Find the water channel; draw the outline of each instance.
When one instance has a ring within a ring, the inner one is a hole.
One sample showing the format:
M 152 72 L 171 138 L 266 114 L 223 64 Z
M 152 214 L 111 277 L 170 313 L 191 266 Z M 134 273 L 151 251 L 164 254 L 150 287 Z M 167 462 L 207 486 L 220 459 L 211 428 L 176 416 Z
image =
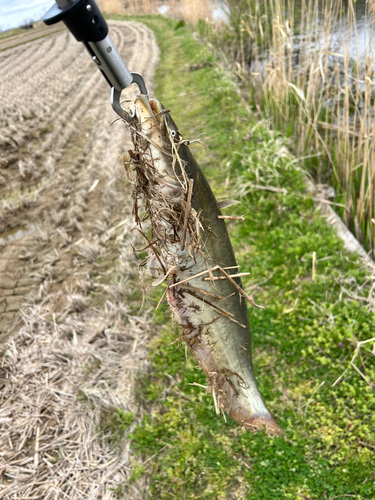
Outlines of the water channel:
M 342 22 L 340 26 L 337 27 L 337 33 L 336 38 L 339 52 L 343 51 L 343 44 L 346 44 L 350 49 L 350 57 L 358 62 L 364 62 L 366 57 L 370 56 L 372 60 L 375 60 L 375 3 L 373 13 L 370 11 L 368 2 L 365 0 L 357 0 L 354 6 L 356 22 L 356 26 L 351 28 L 347 27 L 345 22 Z M 348 44 L 348 39 L 351 42 Z

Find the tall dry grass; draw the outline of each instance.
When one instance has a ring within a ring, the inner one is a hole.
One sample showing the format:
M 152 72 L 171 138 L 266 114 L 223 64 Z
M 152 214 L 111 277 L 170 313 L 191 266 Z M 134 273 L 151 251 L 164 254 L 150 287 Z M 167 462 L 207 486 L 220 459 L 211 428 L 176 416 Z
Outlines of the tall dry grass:
M 193 26 L 197 25 L 200 20 L 212 21 L 212 6 L 209 0 L 171 0 L 165 3 L 170 7 L 166 15 L 184 20 L 188 23 Z
M 124 6 L 124 2 L 121 0 L 97 0 L 97 3 L 100 9 L 107 14 L 123 14 L 125 13 Z
M 375 161 L 373 141 L 375 129 L 374 73 L 375 63 L 375 54 L 370 42 L 374 23 L 369 12 L 364 38 L 367 38 L 368 46 L 363 52 L 359 35 L 353 0 L 301 0 L 297 3 L 292 0 L 226 0 L 229 11 L 228 25 L 221 28 L 210 28 L 210 35 L 221 50 L 229 66 L 235 71 L 255 106 L 270 118 L 277 129 L 282 130 L 291 138 L 295 152 L 302 157 L 318 182 L 327 183 L 334 187 L 336 194 L 334 202 L 343 219 L 355 235 L 374 256 L 375 252 Z
M 135 15 L 150 14 L 154 14 L 158 13 L 160 2 L 157 0 L 97 0 L 98 6 L 104 13 L 109 14 L 124 14 Z
M 212 20 L 212 6 L 210 0 L 167 0 L 163 1 L 155 0 L 98 0 L 99 7 L 107 14 L 128 14 L 133 15 L 158 14 L 160 6 L 167 6 L 166 15 L 179 19 L 183 19 L 188 23 L 194 26 L 201 20 Z

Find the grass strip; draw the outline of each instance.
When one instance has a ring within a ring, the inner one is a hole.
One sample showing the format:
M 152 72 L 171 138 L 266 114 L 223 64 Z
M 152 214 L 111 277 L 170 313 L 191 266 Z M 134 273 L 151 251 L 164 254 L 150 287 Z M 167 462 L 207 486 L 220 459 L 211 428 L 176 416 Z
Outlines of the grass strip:
M 220 499 L 236 498 L 254 500 L 297 499 L 375 498 L 373 458 L 375 439 L 375 392 L 370 380 L 375 381 L 373 342 L 362 345 L 355 363 L 364 377 L 350 363 L 358 342 L 373 337 L 375 316 L 368 302 L 370 286 L 356 256 L 347 253 L 332 228 L 322 220 L 306 191 L 304 174 L 288 152 L 286 138 L 270 131 L 265 120 L 258 123 L 241 100 L 230 76 L 220 69 L 207 48 L 202 47 L 184 27 L 162 17 L 138 17 L 155 32 L 161 51 L 161 60 L 156 74 L 157 96 L 170 111 L 185 138 L 202 137 L 209 147 L 209 151 L 193 146 L 194 153 L 219 198 L 241 197 L 241 204 L 226 210 L 226 214 L 245 215 L 245 222 L 229 222 L 232 241 L 242 271 L 250 270 L 252 275 L 243 279 L 245 289 L 265 310 L 249 307 L 255 372 L 261 392 L 271 411 L 286 432 L 286 437 L 269 438 L 264 433 L 252 434 L 241 430 L 239 425 L 216 415 L 212 397 L 205 392 L 206 379 L 194 360 L 177 341 L 178 335 L 165 305 L 155 312 L 155 323 L 162 325 L 161 333 L 150 346 L 151 371 L 139 379 L 138 396 L 147 411 L 131 436 L 140 458 L 133 479 L 142 474 L 150 474 L 150 497 L 161 499 L 179 498 Z M 106 418 L 106 429 L 111 428 L 117 442 L 129 426 L 129 416 L 116 411 Z

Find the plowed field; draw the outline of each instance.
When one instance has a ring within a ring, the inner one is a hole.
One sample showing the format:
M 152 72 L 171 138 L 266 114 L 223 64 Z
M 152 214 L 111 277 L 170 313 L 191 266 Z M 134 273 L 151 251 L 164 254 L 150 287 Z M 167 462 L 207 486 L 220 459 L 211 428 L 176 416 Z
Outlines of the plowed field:
M 4 342 L 8 335 L 17 328 L 20 307 L 29 302 L 34 291 L 40 288 L 40 297 L 51 284 L 52 275 L 65 285 L 70 281 L 77 257 L 85 244 L 107 229 L 106 224 L 113 227 L 127 215 L 129 202 L 123 199 L 123 190 L 117 192 L 114 186 L 119 179 L 123 179 L 118 156 L 129 148 L 129 137 L 123 124 L 119 121 L 111 126 L 116 117 L 110 105 L 110 90 L 90 59 L 85 48 L 65 30 L 46 37 L 0 52 L 0 69 L 2 76 L 0 84 L 1 107 L 0 114 L 0 343 Z M 150 85 L 157 56 L 157 50 L 152 33 L 140 24 L 111 22 L 111 35 L 130 69 L 142 73 Z M 48 259 L 52 273 L 42 271 Z
M 127 185 L 119 156 L 131 148 L 130 137 L 123 122 L 117 118 L 110 105 L 110 89 L 82 46 L 65 29 L 43 31 L 43 37 L 19 44 L 30 38 L 8 37 L 0 44 L 0 48 L 13 47 L 0 51 L 0 304 L 0 351 L 3 357 L 0 372 L 1 401 L 0 424 L 0 498 L 114 498 L 114 491 L 131 472 L 128 444 L 119 454 L 97 437 L 102 409 L 112 404 L 127 411 L 134 410 L 133 382 L 136 371 L 146 362 L 145 342 L 149 331 L 146 311 L 138 315 L 141 298 L 137 264 L 132 247 L 137 244 L 131 213 L 131 190 Z M 158 55 L 158 49 L 152 32 L 138 22 L 109 22 L 111 36 L 130 70 L 142 73 L 150 90 Z M 131 306 L 128 299 L 136 294 L 137 308 Z M 138 498 L 138 489 L 134 486 L 134 498 Z

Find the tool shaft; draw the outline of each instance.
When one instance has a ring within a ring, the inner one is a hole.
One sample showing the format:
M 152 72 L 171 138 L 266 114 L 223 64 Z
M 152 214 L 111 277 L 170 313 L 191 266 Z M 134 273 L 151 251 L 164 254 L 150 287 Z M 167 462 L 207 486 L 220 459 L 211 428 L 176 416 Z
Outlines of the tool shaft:
M 111 98 L 112 106 L 116 113 L 127 122 L 135 118 L 122 109 L 121 104 L 121 91 L 133 83 L 137 84 L 142 94 L 147 94 L 147 89 L 144 80 L 139 74 L 130 72 L 115 46 L 108 33 L 108 26 L 100 10 L 94 0 L 56 0 L 56 2 L 47 12 L 43 17 L 43 21 L 48 25 L 52 25 L 60 21 L 64 23 L 77 40 L 84 43 L 93 60 L 102 73 L 108 83 L 112 89 Z
M 85 44 L 91 54 L 94 61 L 98 67 L 105 75 L 111 86 L 117 90 L 121 90 L 129 86 L 133 82 L 133 78 L 129 70 L 117 50 L 109 35 L 107 35 L 103 40 L 96 42 L 89 42 Z

